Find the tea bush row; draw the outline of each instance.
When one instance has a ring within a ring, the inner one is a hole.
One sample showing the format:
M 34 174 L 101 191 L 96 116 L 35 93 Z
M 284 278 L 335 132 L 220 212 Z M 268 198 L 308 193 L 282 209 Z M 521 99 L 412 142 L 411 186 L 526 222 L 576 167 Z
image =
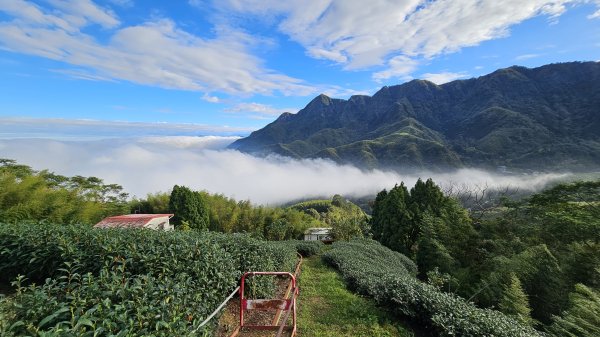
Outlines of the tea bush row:
M 320 241 L 313 241 L 291 240 L 285 241 L 273 241 L 269 242 L 275 247 L 280 247 L 280 246 L 293 248 L 300 254 L 304 257 L 308 257 L 319 254 L 323 248 L 324 244 Z
M 406 257 L 399 258 L 399 253 L 390 250 L 371 240 L 354 241 L 334 243 L 332 249 L 324 254 L 323 260 L 339 270 L 349 285 L 359 293 L 373 298 L 381 305 L 388 307 L 401 317 L 408 317 L 442 336 L 488 336 L 509 337 L 542 336 L 536 331 L 497 311 L 478 308 L 458 296 L 443 292 L 432 286 L 421 282 L 414 277 L 416 270 L 413 263 Z
M 42 224 L 16 225 L 0 224 L 0 278 L 5 282 L 19 277 L 17 293 L 2 300 L 0 304 L 0 335 L 45 335 L 76 336 L 83 335 L 100 336 L 109 335 L 132 336 L 136 335 L 177 336 L 196 335 L 205 332 L 192 333 L 192 328 L 204 319 L 236 286 L 243 272 L 254 270 L 291 270 L 296 260 L 295 248 L 287 247 L 275 247 L 244 235 L 229 235 L 205 232 L 168 232 L 145 230 L 107 229 L 94 229 L 83 226 L 67 226 Z M 256 294 L 263 295 L 273 287 L 271 280 L 258 279 L 251 284 Z

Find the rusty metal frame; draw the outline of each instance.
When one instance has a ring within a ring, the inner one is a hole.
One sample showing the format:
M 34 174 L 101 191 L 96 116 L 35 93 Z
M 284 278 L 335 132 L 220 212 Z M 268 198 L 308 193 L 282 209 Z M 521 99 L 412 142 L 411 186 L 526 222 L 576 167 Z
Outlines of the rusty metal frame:
M 273 331 L 277 331 L 276 337 L 280 337 L 284 331 L 291 331 L 290 337 L 294 337 L 297 330 L 297 323 L 296 300 L 299 293 L 299 288 L 297 285 L 297 278 L 301 270 L 302 256 L 298 254 L 299 259 L 294 274 L 287 272 L 247 272 L 242 275 L 239 289 L 240 305 L 240 326 L 234 330 L 230 337 L 236 337 L 244 327 L 248 330 Z M 245 279 L 254 275 L 263 275 L 286 276 L 291 279 L 283 299 L 260 299 L 250 300 L 244 297 Z M 244 312 L 250 310 L 277 310 L 271 325 L 244 325 Z M 292 326 L 286 326 L 290 314 L 292 314 Z M 281 313 L 285 311 L 285 315 L 280 324 Z
M 292 273 L 286 272 L 247 272 L 242 275 L 240 290 L 240 329 L 245 328 L 251 330 L 262 330 L 279 331 L 281 326 L 277 325 L 246 325 L 244 321 L 244 312 L 250 310 L 284 310 L 292 312 L 292 326 L 283 326 L 284 330 L 292 332 L 291 336 L 294 336 L 296 331 L 296 296 L 298 293 L 298 288 L 296 284 L 296 278 Z M 291 280 L 291 286 L 293 290 L 293 296 L 288 299 L 260 299 L 252 300 L 245 298 L 244 292 L 246 278 L 257 275 L 288 276 Z M 283 321 L 282 325 L 286 323 Z

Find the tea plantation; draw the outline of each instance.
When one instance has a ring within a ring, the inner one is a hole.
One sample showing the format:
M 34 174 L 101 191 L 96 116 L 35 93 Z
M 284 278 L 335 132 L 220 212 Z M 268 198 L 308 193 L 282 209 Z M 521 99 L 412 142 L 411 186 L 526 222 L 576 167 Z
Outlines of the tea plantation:
M 459 297 L 452 294 L 442 292 L 435 287 L 419 281 L 415 278 L 416 268 L 412 261 L 399 253 L 392 251 L 373 240 L 357 240 L 348 242 L 336 242 L 331 249 L 322 256 L 325 261 L 340 271 L 349 286 L 357 292 L 372 298 L 379 304 L 389 308 L 399 317 L 409 318 L 441 336 L 495 336 L 499 337 L 542 336 L 539 332 L 514 320 L 497 311 L 478 308 Z
M 292 270 L 296 261 L 296 242 L 281 244 L 264 242 L 239 234 L 230 235 L 207 232 L 169 232 L 119 229 L 105 230 L 93 229 L 86 226 L 72 226 L 41 224 L 0 224 L 0 284 L 12 282 L 16 289 L 16 293 L 0 298 L 0 336 L 32 335 L 37 336 L 209 336 L 212 327 L 195 329 L 237 285 L 242 272 L 252 270 Z M 273 285 L 266 279 L 252 285 L 254 294 L 265 294 Z

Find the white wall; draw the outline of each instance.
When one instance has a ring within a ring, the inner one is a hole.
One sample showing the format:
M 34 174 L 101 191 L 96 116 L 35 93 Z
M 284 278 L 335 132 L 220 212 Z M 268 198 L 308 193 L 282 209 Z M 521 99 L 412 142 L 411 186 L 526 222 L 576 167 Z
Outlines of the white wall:
M 174 227 L 169 221 L 169 217 L 167 216 L 163 216 L 165 217 L 160 217 L 152 219 L 145 227 L 148 228 L 158 230 L 164 230 L 169 231 L 174 229 Z

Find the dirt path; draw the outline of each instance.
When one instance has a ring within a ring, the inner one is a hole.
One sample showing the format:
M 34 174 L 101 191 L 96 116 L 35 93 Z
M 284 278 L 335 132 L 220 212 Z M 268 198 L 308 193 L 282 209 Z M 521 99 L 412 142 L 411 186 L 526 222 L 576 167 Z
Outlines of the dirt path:
M 239 298 L 235 297 L 229 302 L 219 320 L 217 332 L 215 334 L 216 337 L 228 337 L 240 326 L 239 322 L 240 307 Z M 246 312 L 244 322 L 250 325 L 272 325 L 276 312 L 274 311 L 261 311 L 253 310 Z M 273 298 L 283 298 L 287 289 L 289 282 L 289 278 L 281 278 L 277 280 L 277 289 Z M 237 335 L 240 337 L 262 337 L 275 336 L 277 332 L 263 331 L 242 331 Z M 281 337 L 287 337 L 290 333 L 284 333 Z M 291 325 L 291 319 L 288 319 L 288 325 Z M 282 317 L 285 315 L 282 312 Z

